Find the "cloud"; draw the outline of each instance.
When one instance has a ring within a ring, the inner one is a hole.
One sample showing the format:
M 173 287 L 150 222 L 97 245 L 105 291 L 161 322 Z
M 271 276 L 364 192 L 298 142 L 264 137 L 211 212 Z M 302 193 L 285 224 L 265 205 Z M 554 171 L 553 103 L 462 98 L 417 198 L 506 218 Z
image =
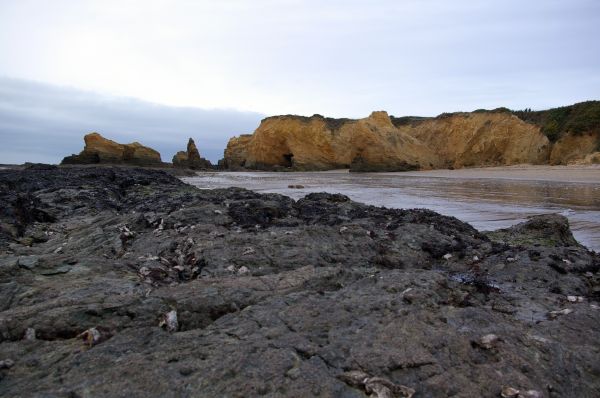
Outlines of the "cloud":
M 229 138 L 236 135 L 252 132 L 258 125 L 264 114 L 225 109 L 207 109 L 165 106 L 130 98 L 114 97 L 76 89 L 23 80 L 0 77 L 0 163 L 22 163 L 26 161 L 52 163 L 58 163 L 64 156 L 80 152 L 83 147 L 83 135 L 92 131 L 96 131 L 113 140 L 123 143 L 138 141 L 159 151 L 164 161 L 170 161 L 176 151 L 185 149 L 188 137 L 193 137 L 202 155 L 214 162 L 223 157 L 223 151 Z
M 339 117 L 363 117 L 380 108 L 395 114 L 432 115 L 447 111 L 500 107 L 537 109 L 597 98 L 600 88 L 600 51 L 596 51 L 600 28 L 600 2 L 596 0 L 501 0 L 380 0 L 372 1 L 346 0 L 229 0 L 225 1 L 191 0 L 21 0 L 0 2 L 0 75 L 65 85 L 176 106 L 231 108 L 271 114 L 294 113 L 308 115 L 315 113 Z

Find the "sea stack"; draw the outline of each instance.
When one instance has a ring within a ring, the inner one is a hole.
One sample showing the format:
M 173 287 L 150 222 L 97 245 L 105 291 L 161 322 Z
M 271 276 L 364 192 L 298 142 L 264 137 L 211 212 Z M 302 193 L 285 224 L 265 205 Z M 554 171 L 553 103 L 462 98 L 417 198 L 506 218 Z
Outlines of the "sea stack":
M 193 139 L 189 138 L 186 151 L 180 151 L 173 157 L 172 162 L 175 167 L 180 168 L 186 168 L 198 170 L 207 169 L 213 169 L 212 165 L 210 161 L 201 157 L 199 152 Z
M 77 155 L 66 156 L 60 164 L 128 164 L 142 166 L 160 166 L 164 165 L 159 152 L 153 149 L 136 142 L 128 144 L 121 144 L 105 138 L 97 132 L 93 132 L 84 136 L 85 148 Z

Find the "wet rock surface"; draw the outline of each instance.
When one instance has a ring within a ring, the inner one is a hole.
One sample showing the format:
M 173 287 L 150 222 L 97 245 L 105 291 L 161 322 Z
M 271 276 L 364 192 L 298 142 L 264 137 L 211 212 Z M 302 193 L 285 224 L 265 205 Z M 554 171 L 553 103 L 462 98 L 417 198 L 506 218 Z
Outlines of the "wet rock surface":
M 311 194 L 297 201 L 275 194 L 264 195 L 241 189 L 200 190 L 161 171 L 144 169 L 71 167 L 0 170 L 0 396 L 114 397 L 273 396 L 375 397 L 494 397 L 513 393 L 549 397 L 592 397 L 600 394 L 600 258 L 573 240 L 564 216 L 540 216 L 513 228 L 485 234 L 456 219 L 425 210 L 386 209 L 355 203 L 343 195 Z

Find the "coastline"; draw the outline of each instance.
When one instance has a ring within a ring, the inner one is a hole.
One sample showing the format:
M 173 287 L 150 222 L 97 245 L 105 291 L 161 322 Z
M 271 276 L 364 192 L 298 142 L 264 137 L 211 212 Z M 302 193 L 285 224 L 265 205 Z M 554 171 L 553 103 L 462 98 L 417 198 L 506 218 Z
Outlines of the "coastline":
M 442 169 L 394 172 L 376 172 L 358 173 L 356 174 L 377 175 L 388 175 L 418 177 L 445 178 L 454 179 L 499 179 L 533 181 L 573 182 L 582 183 L 600 183 L 600 165 L 538 165 L 521 164 L 510 166 L 479 167 L 455 169 Z M 349 173 L 349 169 L 335 169 L 337 170 L 315 171 L 314 173 L 326 174 Z
M 386 173 L 392 175 L 416 176 L 439 178 L 480 179 L 498 179 L 542 181 L 565 182 L 590 183 L 600 183 L 600 165 L 558 165 L 554 166 L 546 165 L 524 165 L 493 167 L 466 168 L 451 170 L 445 169 Z

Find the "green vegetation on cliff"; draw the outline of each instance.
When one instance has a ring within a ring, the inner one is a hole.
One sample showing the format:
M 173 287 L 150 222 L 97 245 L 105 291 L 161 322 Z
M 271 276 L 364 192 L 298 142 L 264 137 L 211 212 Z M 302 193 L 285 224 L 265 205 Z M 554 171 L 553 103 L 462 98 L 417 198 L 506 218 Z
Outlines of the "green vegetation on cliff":
M 600 132 L 600 101 L 587 101 L 572 105 L 539 111 L 532 111 L 529 109 L 518 111 L 511 111 L 514 115 L 527 122 L 532 123 L 541 127 L 541 131 L 548 137 L 550 141 L 555 142 L 567 133 L 580 134 L 586 132 Z

